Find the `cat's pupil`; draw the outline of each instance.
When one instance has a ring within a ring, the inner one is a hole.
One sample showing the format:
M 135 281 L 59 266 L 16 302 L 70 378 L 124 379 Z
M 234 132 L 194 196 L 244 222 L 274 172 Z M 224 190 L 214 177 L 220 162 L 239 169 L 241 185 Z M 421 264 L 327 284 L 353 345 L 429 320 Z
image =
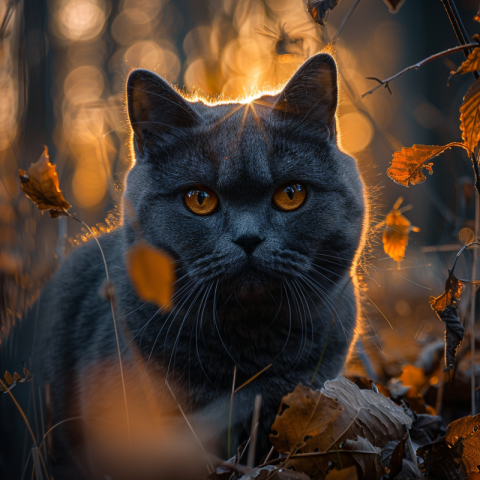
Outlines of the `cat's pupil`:
M 290 200 L 294 200 L 293 199 L 295 193 L 295 189 L 292 186 L 288 186 L 284 191 L 288 196 Z
M 197 200 L 200 206 L 202 205 L 205 199 L 206 197 L 207 199 L 208 195 L 207 193 L 203 191 L 199 191 L 197 194 Z

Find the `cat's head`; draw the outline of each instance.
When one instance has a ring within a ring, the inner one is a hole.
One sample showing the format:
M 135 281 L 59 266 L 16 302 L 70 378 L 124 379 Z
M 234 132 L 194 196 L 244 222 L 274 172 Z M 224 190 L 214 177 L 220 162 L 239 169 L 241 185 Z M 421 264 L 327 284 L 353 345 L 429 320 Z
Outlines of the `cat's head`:
M 347 272 L 361 242 L 365 210 L 363 186 L 354 159 L 339 150 L 336 143 L 337 73 L 335 61 L 329 54 L 317 54 L 302 65 L 278 95 L 258 98 L 250 103 L 228 103 L 213 105 L 187 101 L 164 80 L 150 71 L 136 70 L 129 75 L 127 86 L 127 101 L 136 161 L 127 178 L 125 223 L 137 222 L 143 238 L 170 253 L 182 265 L 178 273 L 195 282 L 237 287 L 236 295 L 261 291 L 289 276 L 309 275 L 313 270 L 329 277 Z M 139 236 L 132 234 L 126 242 L 132 242 Z

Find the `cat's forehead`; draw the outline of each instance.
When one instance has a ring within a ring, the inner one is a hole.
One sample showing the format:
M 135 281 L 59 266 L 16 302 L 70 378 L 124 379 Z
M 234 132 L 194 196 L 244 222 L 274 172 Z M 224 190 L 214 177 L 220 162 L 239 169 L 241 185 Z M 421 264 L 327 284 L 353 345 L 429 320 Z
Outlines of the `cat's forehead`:
M 218 163 L 218 188 L 231 189 L 240 184 L 244 185 L 246 180 L 257 187 L 266 187 L 272 183 L 271 165 L 269 164 L 270 138 L 265 120 L 269 113 L 264 107 L 260 107 L 250 104 L 231 104 L 212 107 L 202 113 L 201 136 L 209 142 Z

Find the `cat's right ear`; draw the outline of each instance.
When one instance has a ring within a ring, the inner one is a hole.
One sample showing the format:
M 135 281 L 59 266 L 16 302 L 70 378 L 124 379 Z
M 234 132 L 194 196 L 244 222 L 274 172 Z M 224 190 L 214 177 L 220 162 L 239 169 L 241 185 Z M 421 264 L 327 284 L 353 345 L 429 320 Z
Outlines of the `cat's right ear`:
M 143 158 L 152 139 L 161 140 L 162 136 L 166 138 L 179 130 L 193 126 L 198 123 L 198 116 L 185 99 L 170 86 L 166 81 L 156 74 L 150 71 L 142 69 L 137 69 L 130 73 L 127 83 L 127 98 L 128 114 L 134 137 L 135 151 Z

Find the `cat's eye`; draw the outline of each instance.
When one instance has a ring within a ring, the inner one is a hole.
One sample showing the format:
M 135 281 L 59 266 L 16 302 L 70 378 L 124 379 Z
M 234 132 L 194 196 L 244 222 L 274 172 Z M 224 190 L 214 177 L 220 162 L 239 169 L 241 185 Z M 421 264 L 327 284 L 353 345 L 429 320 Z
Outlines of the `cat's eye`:
M 186 205 L 190 210 L 196 214 L 201 215 L 207 215 L 213 213 L 217 209 L 219 201 L 218 200 L 218 196 L 211 190 L 206 187 L 200 186 L 192 188 L 185 193 L 184 200 Z
M 302 205 L 305 200 L 306 196 L 306 187 L 301 184 L 289 184 L 280 186 L 274 193 L 273 198 L 273 202 L 275 206 L 281 210 L 286 211 L 290 211 L 294 210 L 298 208 Z

